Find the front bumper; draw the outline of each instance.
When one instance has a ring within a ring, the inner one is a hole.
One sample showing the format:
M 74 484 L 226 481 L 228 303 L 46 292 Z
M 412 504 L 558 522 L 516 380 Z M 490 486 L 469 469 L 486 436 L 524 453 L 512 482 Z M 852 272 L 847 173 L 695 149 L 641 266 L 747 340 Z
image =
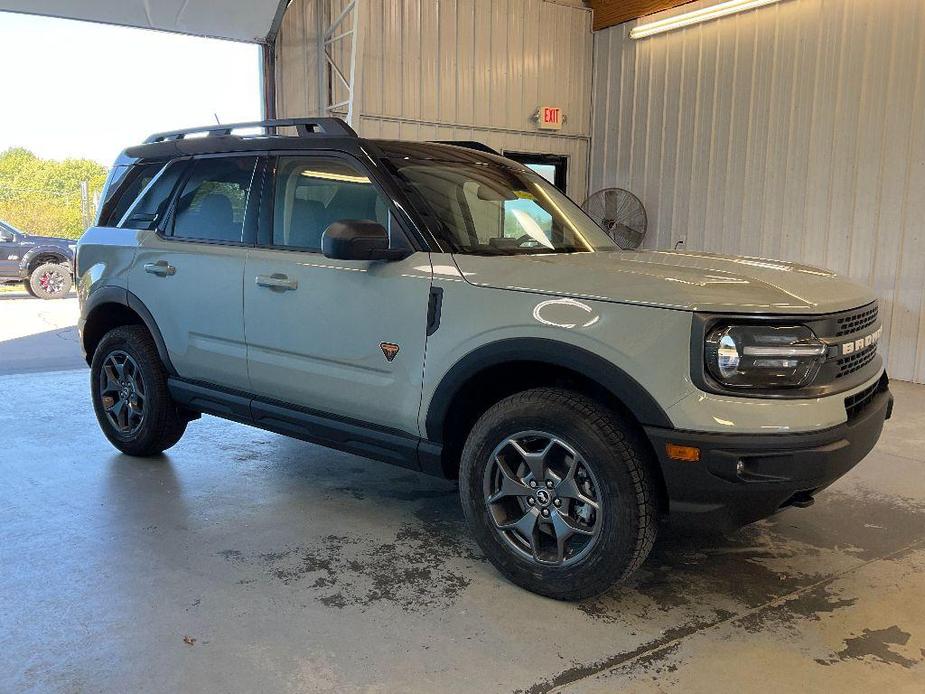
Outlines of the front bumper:
M 669 519 L 672 523 L 691 524 L 726 530 L 734 529 L 766 517 L 787 506 L 806 506 L 812 503 L 813 495 L 845 474 L 868 454 L 879 438 L 884 422 L 892 413 L 893 400 L 885 373 L 870 389 L 845 400 L 848 422 L 818 432 L 762 435 L 757 434 L 702 433 L 650 427 L 646 430 L 660 463 L 665 481 L 669 503 Z M 669 443 L 700 448 L 699 462 L 681 462 L 668 457 L 665 446 Z

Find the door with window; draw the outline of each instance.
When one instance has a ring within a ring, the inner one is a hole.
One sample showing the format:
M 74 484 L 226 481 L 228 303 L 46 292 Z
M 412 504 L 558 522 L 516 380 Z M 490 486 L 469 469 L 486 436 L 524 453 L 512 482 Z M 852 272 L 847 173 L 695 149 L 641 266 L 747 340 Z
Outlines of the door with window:
M 127 287 L 148 307 L 164 339 L 170 358 L 179 375 L 229 388 L 248 389 L 248 382 L 242 306 L 242 287 L 246 248 L 253 243 L 257 205 L 256 180 L 262 167 L 257 156 L 215 156 L 173 163 L 151 182 L 139 200 L 128 210 L 121 226 L 138 230 L 138 249 Z
M 364 170 L 351 159 L 327 155 L 279 156 L 265 191 L 258 247 L 248 251 L 244 282 L 244 305 L 249 371 L 254 394 L 329 415 L 343 416 L 417 434 L 431 272 L 428 253 L 417 252 L 398 262 L 330 260 L 321 254 L 322 233 L 331 223 L 347 219 L 376 221 L 389 229 L 391 248 L 410 247 L 387 201 Z
M 18 235 L 12 228 L 1 222 L 0 223 L 0 278 L 4 278 L 17 277 L 19 272 L 20 255 L 21 254 Z

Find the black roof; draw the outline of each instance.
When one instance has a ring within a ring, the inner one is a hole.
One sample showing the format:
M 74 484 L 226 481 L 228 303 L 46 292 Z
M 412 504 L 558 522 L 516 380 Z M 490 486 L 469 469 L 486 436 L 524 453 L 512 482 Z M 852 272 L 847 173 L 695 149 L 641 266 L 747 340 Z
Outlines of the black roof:
M 364 151 L 373 157 L 457 162 L 466 163 L 491 163 L 497 165 L 523 167 L 502 157 L 480 143 L 462 140 L 459 144 L 372 139 L 360 138 L 340 119 L 288 119 L 253 123 L 215 125 L 151 135 L 144 144 L 127 148 L 116 163 L 131 163 L 140 159 L 151 160 L 163 160 L 185 156 L 234 152 L 336 150 L 360 155 Z M 234 129 L 261 128 L 267 132 L 261 134 L 233 134 Z M 275 132 L 278 127 L 296 128 L 296 136 L 279 135 Z

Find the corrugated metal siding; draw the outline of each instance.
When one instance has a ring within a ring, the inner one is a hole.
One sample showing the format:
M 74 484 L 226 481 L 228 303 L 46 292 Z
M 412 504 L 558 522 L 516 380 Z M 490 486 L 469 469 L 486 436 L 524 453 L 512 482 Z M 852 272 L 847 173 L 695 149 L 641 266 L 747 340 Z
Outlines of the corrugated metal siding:
M 362 136 L 413 139 L 475 139 L 501 150 L 559 154 L 569 156 L 569 192 L 581 203 L 587 191 L 587 171 L 590 124 L 592 36 L 590 11 L 577 4 L 539 0 L 361 0 L 355 127 Z M 312 115 L 317 107 L 317 54 L 313 21 L 320 2 L 331 3 L 328 17 L 336 17 L 345 0 L 294 0 L 286 13 L 278 41 L 278 110 L 281 116 Z M 568 118 L 562 130 L 553 134 L 538 130 L 529 117 L 542 105 L 559 105 Z
M 649 215 L 648 247 L 669 248 L 686 236 L 686 248 L 796 260 L 833 269 L 875 288 L 880 295 L 890 373 L 897 378 L 925 382 L 925 2 L 914 0 L 789 0 L 766 8 L 636 41 L 628 39 L 629 23 L 594 34 L 594 102 L 590 190 L 619 185 L 641 196 Z
M 317 12 L 320 6 L 318 0 L 294 0 L 288 7 L 283 17 L 275 43 L 276 57 L 276 88 L 277 114 L 279 118 L 321 115 L 320 92 L 319 87 L 321 60 L 318 31 L 319 25 Z

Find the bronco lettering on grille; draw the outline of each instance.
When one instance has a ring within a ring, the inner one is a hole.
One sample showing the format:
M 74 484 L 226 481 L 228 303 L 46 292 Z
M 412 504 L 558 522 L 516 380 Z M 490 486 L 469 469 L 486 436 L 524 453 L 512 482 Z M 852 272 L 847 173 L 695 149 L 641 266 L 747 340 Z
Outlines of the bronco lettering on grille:
M 883 328 L 881 327 L 874 332 L 862 338 L 844 343 L 842 344 L 841 351 L 842 355 L 847 355 L 863 349 L 873 344 L 877 344 L 882 335 Z

